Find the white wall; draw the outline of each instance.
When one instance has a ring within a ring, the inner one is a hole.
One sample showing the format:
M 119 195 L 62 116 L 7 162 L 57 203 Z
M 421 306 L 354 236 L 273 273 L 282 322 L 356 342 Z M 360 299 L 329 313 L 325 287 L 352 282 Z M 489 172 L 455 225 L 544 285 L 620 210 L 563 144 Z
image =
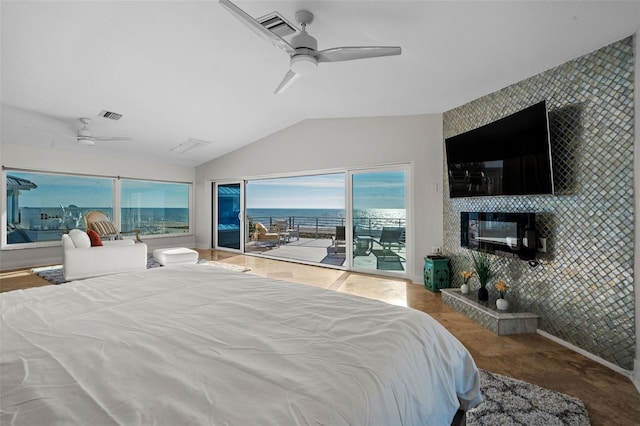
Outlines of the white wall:
M 0 147 L 0 161 L 3 167 L 17 168 L 49 172 L 61 172 L 93 175 L 116 176 L 145 179 L 193 182 L 195 178 L 195 168 L 191 167 L 152 163 L 145 162 L 142 158 L 111 158 L 89 154 L 84 151 L 63 151 L 37 148 L 26 145 L 2 143 Z M 45 247 L 43 248 L 13 249 L 2 250 L 0 264 L 1 270 L 62 263 L 61 247 Z M 143 238 L 150 250 L 161 247 L 183 246 L 190 247 L 195 246 L 195 235 L 165 238 Z M 1 200 L 2 212 L 4 212 L 5 199 Z
M 412 199 L 414 210 L 414 230 L 415 254 L 413 270 L 408 272 L 408 277 L 417 282 L 422 282 L 423 257 L 430 252 L 433 245 L 442 246 L 442 228 L 443 212 L 442 197 L 443 149 L 442 114 L 409 116 L 324 119 L 306 120 L 196 168 L 196 197 L 198 204 L 196 213 L 197 245 L 202 248 L 211 247 L 211 181 L 251 177 L 289 174 L 299 172 L 335 170 L 411 162 L 413 166 Z M 433 191 L 432 184 L 437 184 L 437 192 Z

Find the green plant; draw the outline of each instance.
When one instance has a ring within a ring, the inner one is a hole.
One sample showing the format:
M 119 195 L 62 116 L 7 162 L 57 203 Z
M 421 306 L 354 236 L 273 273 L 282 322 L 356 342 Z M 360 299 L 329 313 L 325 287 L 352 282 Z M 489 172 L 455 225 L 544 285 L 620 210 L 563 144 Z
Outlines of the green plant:
M 489 255 L 485 252 L 477 252 L 479 253 L 472 252 L 471 255 L 475 273 L 480 283 L 481 287 L 485 287 L 487 283 L 492 277 L 491 267 L 491 263 Z

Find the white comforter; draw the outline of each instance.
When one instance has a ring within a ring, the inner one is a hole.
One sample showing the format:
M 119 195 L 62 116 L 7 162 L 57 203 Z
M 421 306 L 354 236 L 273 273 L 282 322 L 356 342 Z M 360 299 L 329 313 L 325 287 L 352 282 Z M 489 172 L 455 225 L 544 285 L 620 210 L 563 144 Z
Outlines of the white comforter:
M 469 409 L 481 401 L 479 376 L 471 356 L 454 337 L 429 316 L 419 311 L 314 287 L 278 281 L 202 265 L 192 265 L 161 268 L 0 294 L 1 309 L 0 420 L 1 425 L 306 425 L 448 425 L 459 407 Z

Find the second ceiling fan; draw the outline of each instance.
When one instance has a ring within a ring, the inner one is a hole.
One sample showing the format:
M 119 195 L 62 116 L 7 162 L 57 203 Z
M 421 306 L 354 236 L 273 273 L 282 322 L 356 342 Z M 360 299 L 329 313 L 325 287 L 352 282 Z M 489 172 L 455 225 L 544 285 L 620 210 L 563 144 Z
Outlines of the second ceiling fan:
M 268 41 L 286 52 L 290 58 L 290 68 L 277 88 L 274 93 L 280 93 L 301 75 L 315 71 L 319 63 L 326 62 L 336 62 L 396 55 L 401 55 L 401 47 L 395 46 L 374 46 L 340 47 L 331 48 L 319 51 L 317 49 L 317 40 L 306 32 L 306 27 L 312 23 L 314 17 L 311 12 L 304 10 L 297 11 L 295 15 L 296 21 L 301 25 L 301 32 L 292 37 L 290 42 L 275 34 L 230 1 L 226 0 L 219 0 L 219 2 L 248 27 Z
M 70 136 L 75 137 L 78 143 L 85 146 L 94 146 L 97 141 L 127 141 L 133 139 L 129 137 L 115 136 L 95 136 L 90 129 L 89 126 L 91 122 L 91 118 L 86 117 L 78 118 L 82 124 L 82 127 L 78 130 L 76 135 L 67 135 Z

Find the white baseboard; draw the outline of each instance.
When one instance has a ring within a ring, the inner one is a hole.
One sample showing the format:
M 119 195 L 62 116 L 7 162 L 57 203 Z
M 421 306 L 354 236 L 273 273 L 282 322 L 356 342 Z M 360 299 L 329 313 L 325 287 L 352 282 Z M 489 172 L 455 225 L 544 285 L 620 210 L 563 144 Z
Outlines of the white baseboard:
M 631 379 L 639 393 L 640 393 L 640 359 L 635 359 L 634 362 L 634 370 Z
M 537 333 L 551 340 L 576 352 L 611 369 L 612 370 L 621 374 L 628 377 L 633 381 L 633 371 L 627 370 L 620 367 L 587 351 L 546 332 L 539 329 L 538 328 Z M 636 363 L 636 372 L 638 369 Z M 637 383 L 635 387 L 638 387 Z M 640 388 L 638 388 L 638 389 L 640 393 Z
M 35 260 L 30 258 L 18 259 L 14 259 L 7 261 L 3 261 L 0 268 L 1 271 L 19 269 L 35 268 L 43 266 L 62 264 L 61 256 L 54 256 L 52 257 L 48 257 L 38 258 L 36 262 L 33 261 Z

